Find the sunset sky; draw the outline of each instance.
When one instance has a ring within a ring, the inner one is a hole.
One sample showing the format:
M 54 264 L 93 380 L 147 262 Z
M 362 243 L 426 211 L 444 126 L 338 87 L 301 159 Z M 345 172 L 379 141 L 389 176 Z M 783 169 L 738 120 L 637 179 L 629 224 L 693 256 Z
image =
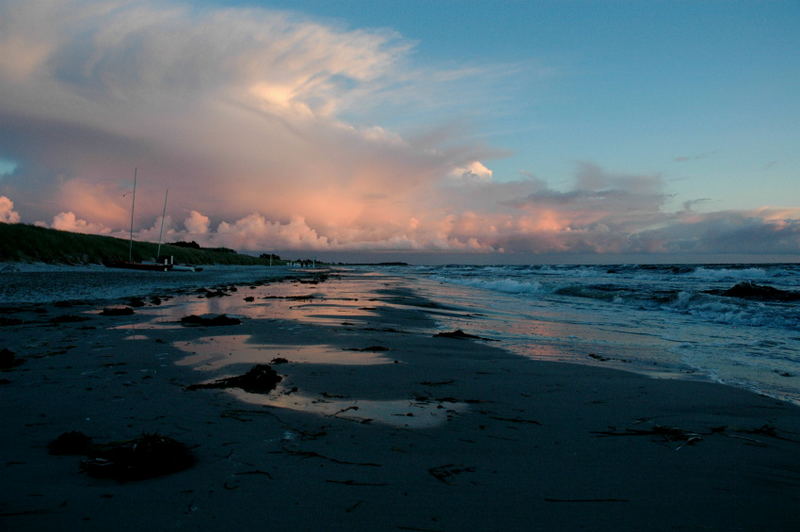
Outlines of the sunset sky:
M 366 257 L 419 262 L 449 260 L 462 262 L 601 261 L 622 257 L 656 261 L 729 257 L 800 261 L 800 1 L 770 1 L 356 1 L 0 0 L 0 221 L 30 223 L 74 231 L 125 236 L 128 228 L 133 171 L 139 167 L 135 237 L 157 241 L 164 190 L 170 187 L 166 238 L 252 251 L 283 251 L 339 258 Z

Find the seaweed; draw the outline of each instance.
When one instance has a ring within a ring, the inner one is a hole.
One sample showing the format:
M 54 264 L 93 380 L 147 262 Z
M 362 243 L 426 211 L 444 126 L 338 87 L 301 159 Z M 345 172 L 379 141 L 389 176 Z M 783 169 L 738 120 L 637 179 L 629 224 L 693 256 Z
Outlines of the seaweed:
M 181 326 L 221 326 L 236 325 L 242 322 L 237 318 L 230 317 L 225 314 L 221 314 L 216 316 L 208 317 L 193 315 L 186 316 L 180 319 Z
M 273 299 L 295 301 L 301 301 L 306 300 L 319 299 L 320 296 L 313 294 L 307 294 L 305 295 L 283 296 L 274 296 L 276 295 L 265 296 L 261 299 Z
M 17 358 L 15 352 L 12 351 L 4 347 L 0 352 L 0 369 L 10 369 L 24 363 L 24 360 Z
M 679 428 L 659 425 L 654 425 L 649 429 L 632 429 L 628 428 L 623 431 L 610 430 L 591 432 L 599 437 L 618 436 L 659 436 L 663 442 L 670 443 L 679 443 L 675 450 L 679 450 L 685 446 L 690 446 L 703 440 L 703 434 Z
M 52 455 L 89 455 L 92 446 L 90 437 L 79 431 L 71 431 L 63 433 L 48 444 L 48 452 Z
M 467 333 L 460 329 L 454 331 L 438 333 L 432 336 L 442 338 L 467 339 L 474 339 L 492 341 L 492 339 L 478 336 Z
M 194 464 L 194 457 L 186 445 L 169 437 L 154 433 L 144 433 L 140 437 L 125 441 L 93 446 L 89 451 L 87 459 L 81 462 L 81 469 L 89 475 L 98 478 L 109 478 L 121 481 L 140 480 L 173 473 L 187 469 Z
M 200 383 L 187 386 L 186 389 L 191 391 L 201 389 L 215 389 L 238 388 L 250 393 L 268 393 L 275 389 L 282 379 L 269 365 L 259 364 L 254 366 L 245 374 L 238 376 L 225 378 L 207 383 Z
M 447 464 L 430 468 L 427 470 L 432 476 L 441 482 L 450 485 L 454 485 L 450 477 L 466 472 L 474 472 L 477 470 L 473 467 L 468 467 L 452 464 Z
M 502 421 L 517 423 L 529 424 L 540 425 L 541 427 L 541 423 L 535 420 L 526 419 L 517 417 L 510 418 L 497 416 L 488 416 L 492 419 Z
M 436 381 L 426 381 L 420 382 L 421 385 L 428 386 L 438 386 L 452 384 L 456 381 L 453 379 L 446 379 L 448 380 Z
M 344 485 L 348 486 L 371 487 L 377 487 L 388 486 L 388 483 L 380 482 L 365 482 L 352 480 L 350 479 L 346 480 L 342 480 L 326 479 L 326 483 L 330 483 Z
M 108 316 L 123 316 L 130 315 L 134 314 L 134 310 L 130 307 L 105 307 L 99 315 Z
M 120 481 L 140 480 L 172 473 L 186 469 L 194 464 L 194 457 L 186 445 L 169 437 L 155 433 L 144 433 L 135 439 L 93 445 L 91 437 L 79 431 L 69 431 L 62 434 L 48 444 L 48 452 L 52 455 L 81 455 L 87 458 L 80 463 L 81 470 L 92 477 L 101 478 L 109 478 Z
M 197 290 L 197 293 L 201 294 L 201 297 L 211 298 L 218 297 L 231 296 L 222 289 L 210 290 L 206 288 L 201 288 Z

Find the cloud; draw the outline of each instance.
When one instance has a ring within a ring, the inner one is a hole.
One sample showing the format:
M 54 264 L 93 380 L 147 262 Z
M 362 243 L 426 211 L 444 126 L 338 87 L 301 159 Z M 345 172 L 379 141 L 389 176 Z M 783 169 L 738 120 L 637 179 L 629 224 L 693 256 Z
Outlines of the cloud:
M 101 224 L 89 222 L 85 220 L 77 218 L 73 212 L 61 212 L 54 217 L 49 227 L 59 230 L 82 233 L 93 234 L 107 234 L 111 233 L 111 229 Z
M 487 182 L 492 180 L 493 172 L 482 163 L 479 161 L 473 161 L 466 166 L 456 168 L 450 172 L 450 177 L 457 179 L 469 181 L 482 181 Z
M 0 222 L 7 223 L 17 223 L 20 221 L 20 217 L 19 213 L 14 210 L 14 205 L 13 201 L 9 198 L 5 196 L 0 196 Z
M 442 69 L 414 67 L 414 44 L 389 29 L 351 29 L 292 13 L 253 8 L 196 7 L 180 1 L 0 0 L 0 149 L 17 167 L 0 181 L 0 219 L 20 219 L 9 198 L 13 197 L 28 219 L 53 219 L 52 227 L 125 236 L 130 220 L 133 170 L 139 168 L 134 225 L 138 238 L 158 239 L 164 188 L 170 188 L 164 240 L 185 239 L 244 250 L 453 250 L 480 253 L 571 253 L 711 251 L 736 247 L 797 253 L 797 209 L 701 213 L 692 209 L 698 200 L 688 199 L 682 212 L 667 211 L 670 194 L 661 175 L 620 174 L 589 163 L 577 165 L 572 186 L 556 188 L 533 174 L 508 182 L 489 168 L 502 151 L 475 141 L 458 117 L 401 134 L 371 120 L 369 110 L 384 108 L 402 114 L 425 114 L 432 108 L 453 109 L 452 102 L 481 98 L 508 101 L 485 81 L 504 70 L 471 66 Z
M 216 219 L 237 219 L 256 211 L 284 224 L 297 215 L 326 230 L 380 212 L 393 212 L 394 206 L 365 205 L 363 200 L 390 193 L 395 201 L 404 202 L 414 190 L 480 158 L 489 150 L 459 142 L 452 135 L 441 139 L 405 138 L 375 125 L 351 125 L 339 117 L 351 107 L 363 108 L 373 94 L 385 98 L 410 75 L 403 65 L 411 44 L 388 30 L 348 30 L 284 13 L 258 9 L 196 9 L 178 2 L 41 1 L 36 3 L 13 1 L 0 5 L 0 124 L 0 145 L 20 163 L 20 170 L 3 185 L 29 208 L 30 216 L 42 218 L 63 210 L 121 228 L 127 219 L 130 176 L 134 167 L 140 168 L 137 216 L 152 217 L 158 212 L 161 182 L 174 190 L 171 212 L 187 213 L 194 209 Z
M 188 233 L 200 235 L 207 233 L 209 229 L 210 219 L 206 216 L 194 210 L 192 210 L 189 215 L 184 221 L 184 225 Z

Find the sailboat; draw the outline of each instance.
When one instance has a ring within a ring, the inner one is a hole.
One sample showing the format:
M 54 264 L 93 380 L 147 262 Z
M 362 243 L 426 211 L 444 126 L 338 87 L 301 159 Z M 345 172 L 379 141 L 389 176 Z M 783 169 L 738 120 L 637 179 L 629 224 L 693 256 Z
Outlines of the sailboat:
M 134 183 L 132 196 L 131 217 L 129 247 L 129 257 L 127 261 L 116 260 L 114 261 L 104 261 L 106 267 L 153 271 L 160 271 L 164 272 L 173 270 L 174 266 L 174 261 L 172 256 L 161 256 L 160 251 L 163 234 L 164 217 L 165 217 L 168 189 L 165 194 L 164 205 L 162 215 L 160 236 L 157 251 L 157 258 L 155 262 L 134 262 L 132 256 L 134 212 L 135 208 L 136 188 L 138 173 L 138 168 L 135 168 L 134 177 Z M 194 270 L 185 269 L 181 271 L 194 271 Z

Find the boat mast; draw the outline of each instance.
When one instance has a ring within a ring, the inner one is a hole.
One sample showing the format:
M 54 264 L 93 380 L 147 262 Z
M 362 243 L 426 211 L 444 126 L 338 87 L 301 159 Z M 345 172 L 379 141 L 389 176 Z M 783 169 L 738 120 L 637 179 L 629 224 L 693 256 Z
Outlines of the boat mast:
M 130 231 L 129 250 L 129 262 L 132 262 L 132 252 L 133 234 L 134 212 L 135 204 L 136 184 L 138 172 L 138 168 L 135 168 L 134 177 L 134 182 L 132 198 L 131 217 Z
M 165 215 L 167 203 L 168 193 L 168 189 L 166 189 L 164 202 L 162 214 L 161 226 L 157 251 L 156 260 L 158 261 L 160 257 L 160 249 L 162 241 Z

